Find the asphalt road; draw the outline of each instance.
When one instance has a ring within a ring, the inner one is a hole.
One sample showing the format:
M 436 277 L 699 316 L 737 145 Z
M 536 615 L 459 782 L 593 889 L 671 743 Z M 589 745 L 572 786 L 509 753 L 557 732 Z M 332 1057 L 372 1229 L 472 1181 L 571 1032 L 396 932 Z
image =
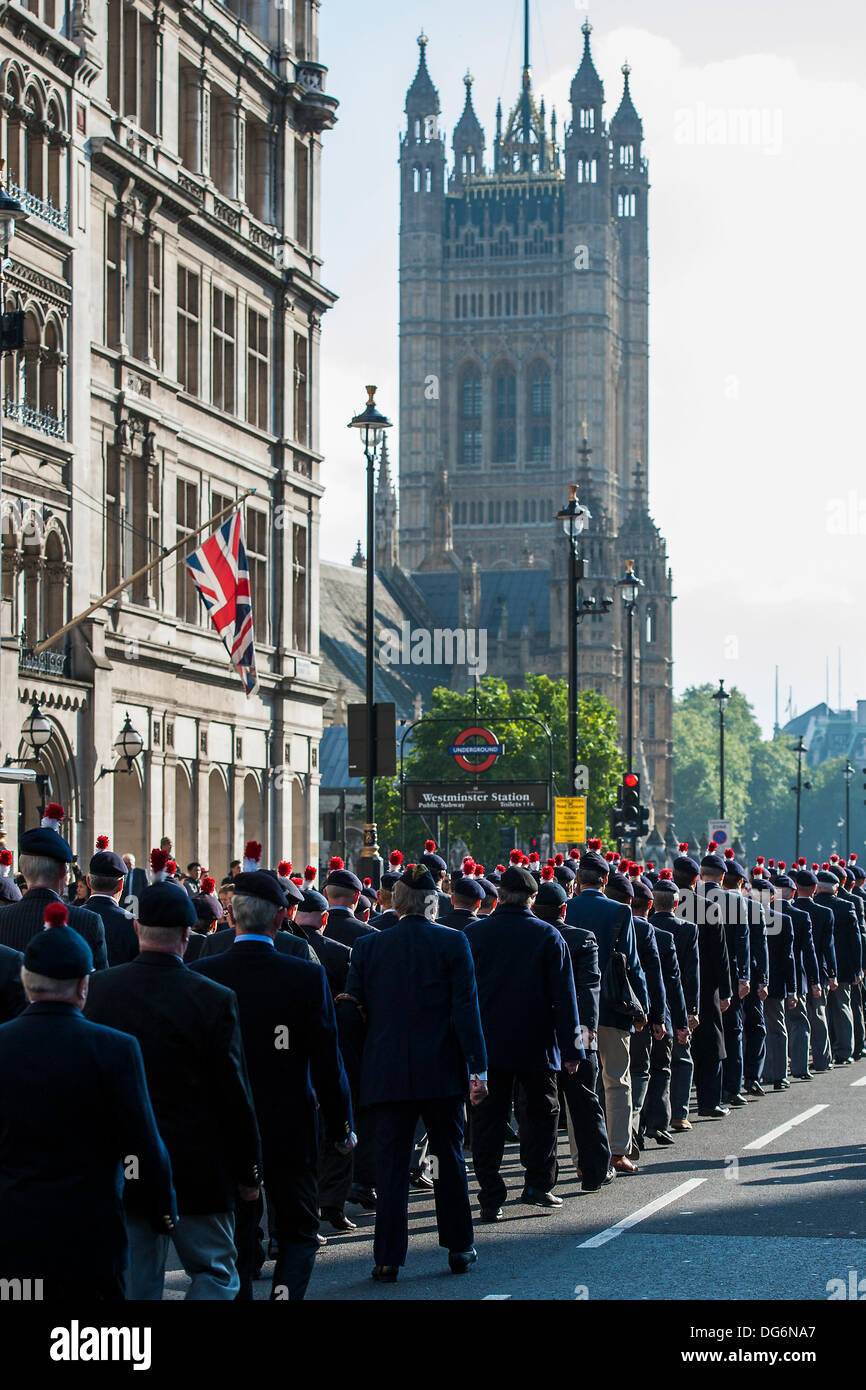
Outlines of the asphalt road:
M 619 1178 L 598 1194 L 582 1195 L 562 1134 L 558 1191 L 565 1204 L 551 1213 L 519 1204 L 522 1174 L 515 1145 L 506 1148 L 503 1172 L 510 1190 L 503 1223 L 475 1227 L 478 1262 L 466 1276 L 452 1276 L 437 1241 L 432 1194 L 411 1192 L 409 1258 L 395 1285 L 378 1286 L 371 1279 L 374 1214 L 347 1207 L 359 1229 L 343 1236 L 323 1227 L 329 1241 L 319 1254 L 307 1297 L 312 1300 L 706 1300 L 721 1299 L 828 1300 L 830 1291 L 851 1288 L 852 1272 L 866 1290 L 866 1060 L 805 1082 L 792 1081 L 789 1091 L 768 1093 L 719 1122 L 692 1117 L 693 1131 L 677 1137 L 675 1148 L 659 1149 L 649 1140 L 636 1176 Z M 166 1298 L 182 1298 L 187 1280 L 174 1259 L 166 1283 Z M 267 1299 L 273 1265 L 268 1263 L 255 1287 L 255 1299 Z M 470 1192 L 478 1208 L 470 1161 Z

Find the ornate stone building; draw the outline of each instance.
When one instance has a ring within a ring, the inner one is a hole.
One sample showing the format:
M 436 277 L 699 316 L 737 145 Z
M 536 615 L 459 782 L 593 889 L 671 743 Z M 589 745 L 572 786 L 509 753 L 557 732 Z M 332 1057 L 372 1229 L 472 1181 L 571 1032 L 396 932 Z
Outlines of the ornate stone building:
M 318 56 L 318 0 L 235 0 L 33 0 L 6 5 L 0 17 L 0 138 L 7 187 L 30 211 L 11 243 L 4 308 L 26 313 L 24 351 L 4 357 L 1 752 L 50 781 L 5 791 L 6 837 L 13 846 L 20 826 L 33 823 L 41 794 L 54 796 L 67 808 L 66 833 L 85 861 L 99 831 L 140 858 L 168 832 L 182 864 L 195 856 L 220 876 L 247 836 L 263 839 L 269 858 L 315 859 L 318 843 L 318 756 L 324 698 L 319 682 L 318 543 L 319 483 L 318 374 L 321 318 L 334 299 L 320 280 L 318 212 L 322 137 L 337 113 Z M 245 511 L 260 691 L 248 699 L 178 557 L 148 573 L 45 654 L 32 653 L 39 640 L 253 487 Z M 51 723 L 51 739 L 36 761 L 20 731 L 34 699 Z M 145 746 L 129 774 L 114 747 L 127 711 Z
M 635 619 L 635 725 L 658 828 L 664 830 L 671 816 L 672 596 L 665 544 L 648 511 L 648 172 L 641 121 L 633 104 L 626 66 L 620 103 L 609 124 L 604 115 L 604 90 L 590 51 L 590 24 L 583 25 L 584 51 L 571 87 L 569 120 L 562 123 L 536 99 L 530 69 L 528 7 L 520 94 L 507 120 L 498 106 L 492 147 L 474 109 L 470 74 L 448 157 L 439 96 L 427 67 L 427 38 L 421 35 L 419 67 L 406 97 L 406 127 L 401 139 L 399 553 L 387 550 L 445 622 L 487 628 L 492 672 L 519 683 L 527 671 L 566 674 L 566 540 L 555 517 L 574 482 L 593 519 L 580 547 L 588 569 L 582 595 L 615 598 L 610 612 L 589 615 L 580 626 L 580 683 L 604 693 L 624 713 L 625 613 L 614 586 L 631 558 L 644 585 Z M 384 524 L 391 488 L 388 474 L 380 482 L 379 514 Z

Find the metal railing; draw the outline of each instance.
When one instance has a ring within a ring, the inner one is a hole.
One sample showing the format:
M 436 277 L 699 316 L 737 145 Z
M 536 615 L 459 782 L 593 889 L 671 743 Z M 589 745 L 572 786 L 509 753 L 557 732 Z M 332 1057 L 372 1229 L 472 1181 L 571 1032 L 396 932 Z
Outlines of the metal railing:
M 4 395 L 2 405 L 4 418 L 15 420 L 27 427 L 54 438 L 65 438 L 65 420 L 57 415 L 50 407 L 45 410 L 39 410 L 26 401 L 19 401 Z
M 61 231 L 68 232 L 69 228 L 68 206 L 64 209 L 57 208 L 53 203 L 50 197 L 45 201 L 11 180 L 6 180 L 6 191 L 21 202 L 27 212 Z
M 37 654 L 21 639 L 19 643 L 19 672 L 33 672 L 50 676 L 64 676 L 69 652 L 49 649 Z

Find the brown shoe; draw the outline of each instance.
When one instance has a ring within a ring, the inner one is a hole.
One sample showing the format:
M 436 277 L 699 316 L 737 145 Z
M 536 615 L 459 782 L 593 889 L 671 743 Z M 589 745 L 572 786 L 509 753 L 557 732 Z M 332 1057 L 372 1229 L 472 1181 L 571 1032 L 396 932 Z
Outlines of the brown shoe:
M 671 1122 L 670 1129 L 677 1132 L 683 1132 L 693 1129 L 691 1122 L 687 1119 L 679 1121 Z
M 611 1165 L 616 1172 L 620 1174 L 632 1175 L 638 1173 L 638 1168 L 629 1158 L 622 1155 L 612 1155 L 611 1161 Z

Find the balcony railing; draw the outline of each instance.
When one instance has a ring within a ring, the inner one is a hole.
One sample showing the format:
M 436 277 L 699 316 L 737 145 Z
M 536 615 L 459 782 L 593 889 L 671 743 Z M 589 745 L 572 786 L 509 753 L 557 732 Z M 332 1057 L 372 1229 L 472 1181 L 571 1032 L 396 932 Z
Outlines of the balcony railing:
M 48 649 L 35 655 L 32 649 L 26 645 L 22 639 L 19 644 L 19 672 L 33 672 L 44 675 L 53 676 L 64 676 L 68 657 L 68 651 Z
M 50 408 L 43 411 L 37 409 L 26 401 L 19 401 L 7 396 L 3 396 L 3 417 L 15 420 L 27 427 L 54 438 L 65 439 L 65 420 L 61 418 Z
M 21 202 L 27 212 L 54 227 L 64 232 L 68 232 L 69 228 L 68 208 L 62 209 L 55 207 L 50 197 L 46 200 L 41 199 L 11 180 L 6 181 L 6 191 Z

